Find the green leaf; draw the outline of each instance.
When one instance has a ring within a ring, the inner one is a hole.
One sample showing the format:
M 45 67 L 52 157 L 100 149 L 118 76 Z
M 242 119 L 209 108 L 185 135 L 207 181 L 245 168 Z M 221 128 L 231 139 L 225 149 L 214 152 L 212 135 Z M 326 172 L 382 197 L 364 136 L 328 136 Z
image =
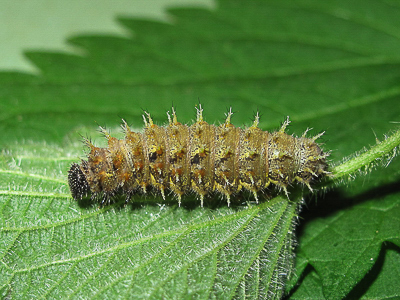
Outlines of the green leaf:
M 124 297 L 171 298 L 281 298 L 286 280 L 293 272 L 293 227 L 297 220 L 300 196 L 293 195 L 292 201 L 279 197 L 258 204 L 239 201 L 230 209 L 217 197 L 209 199 L 203 209 L 189 195 L 180 208 L 172 199 L 164 204 L 159 197 L 138 197 L 125 207 L 118 204 L 101 208 L 92 203 L 72 201 L 65 181 L 69 164 L 85 157 L 79 134 L 91 137 L 98 146 L 106 143 L 96 131 L 97 124 L 108 127 L 114 135 L 120 134 L 118 128 L 122 117 L 134 128 L 141 129 L 143 108 L 150 112 L 156 122 L 163 123 L 172 104 L 176 107 L 179 121 L 191 123 L 195 116 L 195 106 L 200 98 L 206 120 L 211 123 L 221 121 L 230 105 L 236 112 L 232 121 L 237 126 L 250 125 L 254 112 L 260 111 L 262 130 L 275 130 L 288 114 L 293 123 L 288 132 L 300 135 L 309 126 L 315 134 L 326 130 L 323 140 L 325 150 L 331 150 L 331 164 L 338 166 L 344 157 L 352 156 L 356 162 L 358 151 L 373 145 L 398 126 L 400 111 L 400 5 L 395 1 L 226 1 L 220 0 L 215 11 L 196 9 L 172 9 L 173 24 L 124 18 L 118 20 L 134 37 L 98 36 L 79 36 L 68 39 L 70 43 L 82 49 L 82 57 L 66 53 L 28 52 L 27 56 L 41 70 L 37 75 L 14 72 L 0 72 L 0 234 L 0 292 L 3 297 L 26 298 Z M 298 231 L 297 270 L 287 288 L 288 298 L 299 299 L 386 298 L 399 296 L 399 291 L 390 287 L 399 268 L 400 160 L 395 158 L 386 168 L 381 167 L 365 176 L 354 172 L 355 180 L 339 187 L 332 182 L 324 195 L 315 194 L 319 201 L 309 202 L 300 215 L 301 225 Z

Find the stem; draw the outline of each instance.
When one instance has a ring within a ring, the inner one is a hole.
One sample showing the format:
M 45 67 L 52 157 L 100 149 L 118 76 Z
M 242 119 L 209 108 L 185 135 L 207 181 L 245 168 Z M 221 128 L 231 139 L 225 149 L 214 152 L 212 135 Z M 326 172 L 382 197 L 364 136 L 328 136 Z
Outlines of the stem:
M 386 164 L 387 165 L 391 162 L 392 158 L 397 155 L 396 147 L 400 146 L 400 130 L 397 130 L 390 136 L 367 151 L 333 168 L 331 178 L 336 180 L 356 172 L 362 168 L 367 166 L 374 162 L 376 159 L 387 157 L 388 161 Z

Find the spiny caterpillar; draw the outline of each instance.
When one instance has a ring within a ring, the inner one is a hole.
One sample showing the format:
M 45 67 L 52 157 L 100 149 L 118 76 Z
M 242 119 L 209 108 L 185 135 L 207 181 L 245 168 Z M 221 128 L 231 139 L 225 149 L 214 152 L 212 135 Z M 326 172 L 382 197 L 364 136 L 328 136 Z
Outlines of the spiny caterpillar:
M 173 191 L 180 205 L 184 195 L 193 192 L 199 196 L 202 207 L 204 197 L 213 192 L 217 192 L 225 197 L 229 206 L 231 197 L 244 189 L 252 193 L 258 203 L 258 193 L 267 189 L 271 184 L 283 191 L 288 196 L 287 186 L 295 182 L 305 185 L 312 191 L 311 183 L 328 174 L 326 158 L 329 154 L 323 152 L 315 141 L 322 133 L 312 138 L 305 138 L 307 131 L 299 138 L 286 134 L 285 130 L 289 123 L 289 118 L 285 121 L 279 131 L 272 133 L 258 129 L 259 117 L 257 112 L 253 125 L 244 129 L 231 125 L 232 110 L 227 113 L 225 122 L 219 126 L 209 124 L 203 120 L 202 109 L 199 105 L 196 123 L 190 126 L 179 123 L 174 108 L 171 115 L 167 112 L 169 123 L 165 128 L 155 125 L 149 113 L 143 116 L 145 127 L 143 133 L 133 132 L 124 120 L 122 127 L 125 132 L 125 139 L 120 140 L 110 136 L 106 129 L 101 129 L 108 141 L 108 148 L 98 148 L 86 139 L 85 142 L 90 149 L 87 160 L 82 160 L 80 165 L 73 163 L 69 171 L 68 180 L 73 198 L 80 199 L 91 194 L 93 199 L 100 198 L 104 204 L 117 194 L 125 194 L 127 201 L 136 193 L 140 191 L 146 193 L 149 187 L 161 194 L 164 200 L 166 190 Z

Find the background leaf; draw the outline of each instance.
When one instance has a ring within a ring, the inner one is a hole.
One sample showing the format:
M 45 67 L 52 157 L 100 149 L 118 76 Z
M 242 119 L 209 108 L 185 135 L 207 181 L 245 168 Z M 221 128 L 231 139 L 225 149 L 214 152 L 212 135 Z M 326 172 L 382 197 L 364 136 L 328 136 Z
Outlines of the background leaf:
M 289 131 L 299 135 L 309 126 L 315 133 L 325 130 L 324 148 L 332 151 L 332 164 L 371 144 L 398 125 L 400 113 L 400 39 L 400 7 L 397 1 L 224 1 L 220 0 L 215 11 L 196 9 L 170 9 L 173 22 L 169 24 L 119 17 L 120 24 L 132 32 L 132 37 L 100 36 L 79 36 L 68 39 L 70 43 L 80 47 L 84 54 L 79 56 L 66 53 L 28 52 L 27 56 L 42 71 L 38 75 L 10 72 L 0 73 L 0 146 L 2 150 L 0 176 L 1 249 L 0 288 L 3 296 L 81 297 L 137 295 L 150 297 L 196 295 L 200 298 L 214 297 L 261 297 L 266 295 L 265 284 L 273 282 L 273 266 L 279 268 L 266 256 L 274 252 L 265 245 L 276 244 L 275 259 L 283 255 L 282 268 L 289 274 L 293 239 L 290 234 L 297 206 L 281 198 L 255 205 L 227 208 L 218 198 L 209 200 L 207 208 L 201 209 L 189 199 L 183 207 L 154 205 L 162 199 L 139 198 L 126 207 L 113 206 L 100 209 L 87 203 L 76 203 L 71 200 L 65 180 L 69 164 L 84 156 L 78 133 L 92 137 L 98 145 L 104 142 L 96 131 L 96 122 L 116 133 L 122 117 L 134 128 L 142 128 L 142 113 L 145 108 L 161 125 L 166 119 L 165 112 L 174 104 L 180 121 L 192 123 L 199 98 L 205 110 L 205 119 L 211 123 L 221 121 L 230 105 L 237 112 L 232 120 L 238 126 L 249 125 L 255 111 L 261 111 L 261 128 L 274 131 L 288 114 L 293 122 Z M 396 297 L 400 292 L 392 284 L 393 270 L 398 270 L 400 197 L 399 182 L 400 161 L 395 159 L 388 167 L 357 178 L 346 186 L 333 189 L 309 204 L 301 215 L 297 261 L 297 274 L 289 284 L 289 299 L 320 298 Z M 283 282 L 281 278 L 276 287 L 270 287 L 279 297 Z

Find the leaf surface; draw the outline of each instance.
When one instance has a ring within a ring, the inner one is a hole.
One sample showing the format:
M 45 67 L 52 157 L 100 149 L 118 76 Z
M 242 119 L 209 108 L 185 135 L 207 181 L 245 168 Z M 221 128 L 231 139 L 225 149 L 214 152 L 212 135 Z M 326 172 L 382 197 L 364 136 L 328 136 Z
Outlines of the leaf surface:
M 91 137 L 97 145 L 106 145 L 96 130 L 97 123 L 121 137 L 118 127 L 123 117 L 133 128 L 142 128 L 143 109 L 150 112 L 157 123 L 163 124 L 172 104 L 176 107 L 179 121 L 191 124 L 199 98 L 207 122 L 219 124 L 230 106 L 236 112 L 232 122 L 238 126 L 249 126 L 256 111 L 261 113 L 260 127 L 265 130 L 276 130 L 287 115 L 293 122 L 288 132 L 300 135 L 310 126 L 315 134 L 325 130 L 323 149 L 331 151 L 331 164 L 339 164 L 343 158 L 374 144 L 398 125 L 400 113 L 400 7 L 396 1 L 225 1 L 221 0 L 214 11 L 198 9 L 171 9 L 172 23 L 124 18 L 117 19 L 133 36 L 125 37 L 99 35 L 71 37 L 68 41 L 82 50 L 82 57 L 66 53 L 26 52 L 27 56 L 40 70 L 39 74 L 0 72 L 0 168 L 0 226 L 1 238 L 0 291 L 4 297 L 109 297 L 135 295 L 142 297 L 253 298 L 281 296 L 285 277 L 292 272 L 293 225 L 297 219 L 298 197 L 291 203 L 279 196 L 269 202 L 246 204 L 247 198 L 230 209 L 217 197 L 209 200 L 205 208 L 200 208 L 190 194 L 179 209 L 173 200 L 163 205 L 161 198 L 139 197 L 126 207 L 115 205 L 102 208 L 90 203 L 72 201 L 65 181 L 69 164 L 85 157 L 79 134 Z M 400 291 L 383 287 L 392 284 L 393 273 L 384 260 L 387 254 L 395 269 L 400 269 L 396 256 L 399 252 L 399 195 L 400 159 L 393 159 L 392 163 L 365 176 L 357 175 L 353 182 L 330 189 L 302 211 L 297 254 L 297 272 L 287 289 L 292 299 L 360 297 L 397 297 Z

